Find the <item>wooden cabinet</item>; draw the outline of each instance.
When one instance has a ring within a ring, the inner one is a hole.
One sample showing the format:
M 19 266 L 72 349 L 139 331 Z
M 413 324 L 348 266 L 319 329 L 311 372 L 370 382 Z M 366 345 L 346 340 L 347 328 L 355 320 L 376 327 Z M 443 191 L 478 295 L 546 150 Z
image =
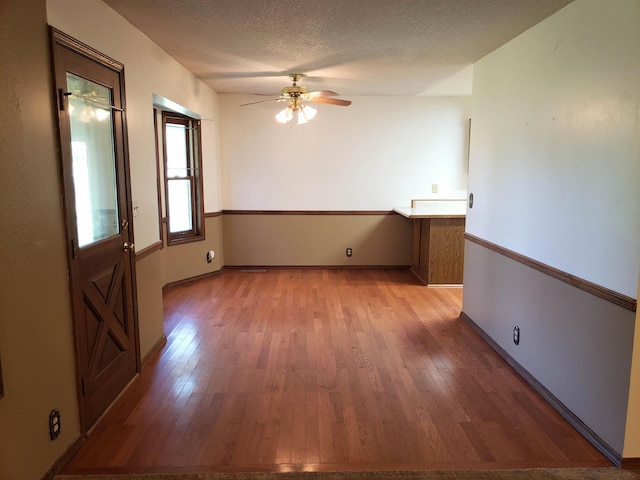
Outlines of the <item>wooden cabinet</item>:
M 448 284 L 463 284 L 464 243 L 465 218 L 435 218 L 416 218 L 412 219 L 413 225 L 412 269 L 419 279 L 427 285 Z
M 459 199 L 441 200 L 435 199 L 411 200 L 411 207 L 394 207 L 395 212 L 411 220 L 413 224 L 412 264 L 412 270 L 425 285 L 458 285 L 463 284 L 464 240 L 466 209 L 466 198 Z

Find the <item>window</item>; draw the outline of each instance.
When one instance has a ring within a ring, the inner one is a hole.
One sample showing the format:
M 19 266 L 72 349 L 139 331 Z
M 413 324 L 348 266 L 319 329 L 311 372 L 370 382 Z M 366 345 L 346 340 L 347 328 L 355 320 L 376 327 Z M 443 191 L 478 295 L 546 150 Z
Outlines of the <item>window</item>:
M 167 245 L 171 245 L 204 239 L 202 189 L 201 160 L 200 121 L 171 112 L 162 112 L 163 126 L 164 173 L 165 185 L 165 201 L 167 224 Z

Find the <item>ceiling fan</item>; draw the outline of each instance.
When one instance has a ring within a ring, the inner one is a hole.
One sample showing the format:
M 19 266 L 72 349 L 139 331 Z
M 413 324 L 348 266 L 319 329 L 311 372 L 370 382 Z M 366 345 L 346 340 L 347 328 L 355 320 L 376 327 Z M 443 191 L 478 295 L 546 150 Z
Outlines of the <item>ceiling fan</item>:
M 306 87 L 298 85 L 298 83 L 302 77 L 302 74 L 288 74 L 293 86 L 283 87 L 279 97 L 267 100 L 247 103 L 239 106 L 244 106 L 273 101 L 281 102 L 286 101 L 288 105 L 284 109 L 275 116 L 276 120 L 281 123 L 286 123 L 292 120 L 297 112 L 298 125 L 306 123 L 314 117 L 317 111 L 302 102 L 316 102 L 341 106 L 349 106 L 351 101 L 331 97 L 339 95 L 333 91 L 325 90 L 315 91 L 309 92 Z

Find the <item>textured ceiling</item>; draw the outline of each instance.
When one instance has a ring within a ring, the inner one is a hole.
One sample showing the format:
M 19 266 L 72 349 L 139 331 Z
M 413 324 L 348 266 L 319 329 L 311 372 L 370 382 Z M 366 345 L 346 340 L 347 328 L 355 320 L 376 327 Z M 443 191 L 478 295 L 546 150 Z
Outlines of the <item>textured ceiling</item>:
M 301 73 L 306 76 L 300 83 L 312 89 L 332 89 L 343 96 L 375 95 L 470 94 L 471 64 L 568 4 L 570 0 L 185 0 L 103 0 L 194 74 L 220 93 L 278 94 L 280 88 L 289 84 L 287 73 Z

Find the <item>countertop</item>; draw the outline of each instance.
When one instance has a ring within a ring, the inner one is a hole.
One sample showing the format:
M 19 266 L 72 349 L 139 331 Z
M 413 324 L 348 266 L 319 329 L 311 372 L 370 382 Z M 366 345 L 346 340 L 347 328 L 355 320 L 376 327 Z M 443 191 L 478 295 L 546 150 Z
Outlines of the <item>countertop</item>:
M 432 200 L 416 202 L 415 207 L 395 207 L 393 211 L 409 219 L 430 218 L 466 218 L 466 199 L 460 200 Z

